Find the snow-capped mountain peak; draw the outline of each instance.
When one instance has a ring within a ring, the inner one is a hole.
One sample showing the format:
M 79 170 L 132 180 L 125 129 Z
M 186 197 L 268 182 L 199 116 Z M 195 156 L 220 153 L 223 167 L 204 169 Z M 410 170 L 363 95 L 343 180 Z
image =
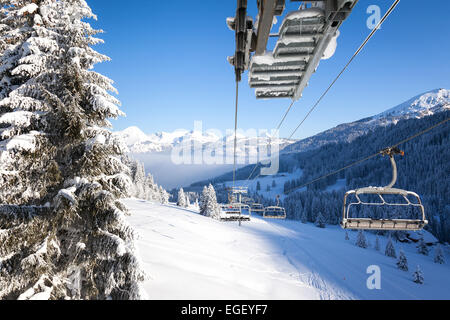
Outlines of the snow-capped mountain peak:
M 161 132 L 147 135 L 143 131 L 136 127 L 131 127 L 114 134 L 123 139 L 129 148 L 131 153 L 137 154 L 169 151 L 182 143 L 188 143 L 192 142 L 203 147 L 220 143 L 230 143 L 234 141 L 234 135 L 229 135 L 225 137 L 216 134 L 210 131 L 202 132 L 198 131 L 178 130 L 171 132 Z M 273 138 L 267 134 L 263 134 L 258 137 L 247 137 L 245 134 L 237 133 L 238 145 L 238 151 L 243 154 L 237 156 L 245 156 L 246 151 L 252 153 L 251 147 L 242 147 L 250 145 L 255 146 L 265 144 L 278 145 L 281 149 L 296 141 L 278 138 Z
M 357 121 L 349 123 L 345 123 L 311 137 L 299 141 L 287 147 L 284 152 L 300 152 L 310 150 L 330 143 L 349 142 L 360 136 L 365 134 L 370 130 L 380 126 L 386 126 L 397 123 L 399 121 L 405 119 L 418 118 L 418 119 L 438 113 L 450 109 L 450 90 L 440 88 L 426 92 L 414 97 L 403 103 L 377 115 Z
M 431 115 L 438 111 L 438 112 L 442 109 L 446 109 L 450 108 L 450 90 L 444 89 L 436 89 L 417 96 L 403 103 L 380 114 L 376 116 L 376 118 L 397 117 L 407 118 L 416 117 L 420 118 L 424 116 Z

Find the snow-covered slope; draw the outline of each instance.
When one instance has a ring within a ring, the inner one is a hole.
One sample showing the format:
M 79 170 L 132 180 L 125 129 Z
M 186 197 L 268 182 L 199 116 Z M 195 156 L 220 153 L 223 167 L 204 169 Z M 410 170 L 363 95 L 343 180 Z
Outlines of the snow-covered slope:
M 379 126 L 386 126 L 403 119 L 420 118 L 450 109 L 450 90 L 444 89 L 436 89 L 417 96 L 397 106 L 377 115 L 354 122 L 350 123 L 346 123 L 308 138 L 299 141 L 286 147 L 283 152 L 300 152 L 310 150 L 324 145 L 329 143 L 350 142 L 356 138 Z
M 407 273 L 396 268 L 395 259 L 387 257 L 383 254 L 387 238 L 380 237 L 382 253 L 373 248 L 375 242 L 372 235 L 366 235 L 372 246 L 366 250 L 355 246 L 356 233 L 349 232 L 351 240 L 345 241 L 345 232 L 338 227 L 317 228 L 313 225 L 292 221 L 269 221 L 256 218 L 240 227 L 235 223 L 223 223 L 199 215 L 194 210 L 182 209 L 171 205 L 163 206 L 143 201 L 130 199 L 123 202 L 132 210 L 129 220 L 139 234 L 138 246 L 144 267 L 150 277 L 144 285 L 150 299 L 450 299 L 450 256 L 448 246 L 444 248 L 447 264 L 441 265 L 433 263 L 433 248 L 429 256 L 420 255 L 413 244 L 394 243 L 397 254 L 401 247 L 406 253 L 410 269 Z M 368 277 L 367 268 L 375 264 L 381 268 L 381 290 L 369 290 L 366 285 Z M 412 282 L 412 273 L 418 264 L 423 270 L 425 283 L 421 285 Z

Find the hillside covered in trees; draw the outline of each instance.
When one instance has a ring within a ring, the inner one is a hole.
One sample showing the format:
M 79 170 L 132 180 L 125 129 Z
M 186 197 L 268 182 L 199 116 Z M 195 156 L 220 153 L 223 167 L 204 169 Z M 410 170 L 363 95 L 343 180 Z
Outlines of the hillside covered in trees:
M 316 178 L 346 166 L 413 135 L 444 120 L 450 116 L 450 112 L 446 111 L 421 119 L 414 119 L 404 120 L 386 127 L 379 127 L 349 143 L 329 144 L 314 150 L 290 155 L 287 161 L 281 158 L 290 173 L 297 167 L 302 168 L 303 174 L 300 178 L 287 182 L 284 187 L 287 196 L 284 201 L 287 211 L 288 217 L 299 220 L 304 214 L 308 221 L 314 222 L 319 212 L 324 215 L 328 223 L 337 224 L 341 216 L 343 196 L 346 190 L 369 186 L 384 186 L 390 182 L 392 173 L 390 163 L 386 157 L 376 157 L 361 164 L 300 189 L 295 189 L 305 184 Z M 399 147 L 405 151 L 405 157 L 396 157 L 399 173 L 397 187 L 417 192 L 422 197 L 429 222 L 427 229 L 442 241 L 450 241 L 450 182 L 449 178 L 450 166 L 450 157 L 449 142 L 450 129 L 447 123 Z M 343 179 L 347 188 L 336 188 Z

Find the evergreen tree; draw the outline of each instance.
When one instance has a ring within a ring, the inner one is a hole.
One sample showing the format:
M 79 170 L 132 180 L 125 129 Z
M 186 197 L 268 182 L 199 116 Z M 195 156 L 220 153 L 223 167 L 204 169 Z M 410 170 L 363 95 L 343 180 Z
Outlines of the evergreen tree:
M 261 186 L 259 181 L 257 181 L 256 191 L 260 191 L 261 190 Z
M 190 201 L 189 194 L 184 195 L 186 196 L 185 206 L 187 209 L 190 205 Z
M 178 192 L 177 205 L 177 206 L 182 207 L 186 207 L 186 196 L 183 189 L 184 188 L 180 188 Z
M 408 262 L 405 254 L 403 250 L 401 248 L 398 259 L 396 264 L 399 269 L 404 271 L 408 271 Z
M 442 249 L 440 245 L 441 244 L 438 244 L 435 250 L 434 262 L 439 264 L 443 264 L 445 263 L 444 256 Z
M 200 197 L 200 214 L 201 214 L 206 216 L 207 214 L 207 210 L 206 212 L 208 199 L 209 195 L 208 188 L 207 186 L 204 186 L 203 190 Z
M 211 183 L 208 187 L 208 199 L 207 216 L 217 219 L 220 218 L 220 208 L 217 201 L 216 193 L 214 188 Z
M 159 186 L 159 190 L 161 202 L 161 204 L 169 204 L 170 195 L 169 194 L 162 186 Z
M 305 224 L 309 221 L 308 220 L 307 215 L 305 210 L 303 210 L 301 216 L 301 222 Z
M 419 243 L 417 247 L 420 254 L 427 255 L 429 254 L 429 250 L 428 247 L 425 242 L 423 236 L 419 239 Z
M 348 240 L 346 241 L 350 240 L 348 232 L 346 230 L 345 235 L 345 240 Z
M 395 258 L 397 257 L 396 254 L 394 246 L 392 242 L 392 238 L 390 235 L 385 249 L 385 255 L 389 257 Z
M 424 278 L 423 273 L 419 265 L 418 265 L 416 270 L 413 274 L 413 281 L 418 284 L 423 284 L 424 282 Z
M 90 46 L 103 42 L 94 36 L 101 31 L 94 30 L 85 19 L 96 18 L 84 0 L 57 1 L 49 0 L 1 0 L 0 69 L 0 198 L 0 253 L 2 264 L 0 271 L 0 299 L 30 299 L 34 297 L 53 299 L 139 299 L 139 283 L 143 278 L 134 253 L 134 233 L 124 217 L 127 209 L 117 200 L 128 195 L 132 185 L 129 169 L 121 160 L 126 147 L 117 140 L 106 127 L 112 126 L 108 120 L 123 115 L 119 108 L 119 101 L 108 92 L 116 92 L 111 80 L 92 70 L 95 64 L 110 59 L 93 50 Z
M 364 232 L 362 230 L 358 230 L 358 233 L 356 243 L 357 246 L 363 248 L 367 248 L 368 246 L 368 245 Z
M 320 228 L 325 228 L 326 224 L 325 223 L 325 219 L 320 211 L 317 215 L 315 222 L 315 225 Z
M 276 183 L 274 179 L 272 182 L 272 188 L 275 188 L 276 187 Z
M 375 250 L 379 251 L 381 250 L 380 245 L 380 243 L 378 235 L 376 237 L 375 246 Z

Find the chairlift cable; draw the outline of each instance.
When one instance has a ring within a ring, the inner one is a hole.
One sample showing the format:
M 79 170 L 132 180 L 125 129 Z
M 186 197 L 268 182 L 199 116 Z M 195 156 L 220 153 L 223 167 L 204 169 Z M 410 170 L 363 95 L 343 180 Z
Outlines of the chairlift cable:
M 390 15 L 396 7 L 401 0 L 396 0 L 389 9 L 369 35 L 360 46 L 351 58 L 338 75 L 326 90 L 301 122 L 287 140 L 290 140 L 311 114 L 316 108 L 321 101 L 342 75 L 346 70 L 351 63 L 362 50 L 373 36 L 376 32 Z M 285 113 L 277 127 L 276 131 L 280 131 L 279 130 L 286 119 L 289 113 L 294 105 L 296 101 L 293 100 Z M 259 163 L 257 162 L 254 167 L 248 178 L 246 179 L 248 183 L 257 167 Z M 257 176 L 253 180 L 260 176 L 260 174 Z
M 450 120 L 450 118 L 446 118 L 446 119 L 420 132 L 401 141 L 395 144 L 388 148 L 386 148 L 365 158 L 352 163 L 342 168 L 322 176 L 302 185 L 291 189 L 286 192 L 289 193 L 298 189 L 301 189 L 323 179 L 341 172 L 371 159 L 383 153 L 387 149 L 392 149 L 421 136 L 446 123 Z

